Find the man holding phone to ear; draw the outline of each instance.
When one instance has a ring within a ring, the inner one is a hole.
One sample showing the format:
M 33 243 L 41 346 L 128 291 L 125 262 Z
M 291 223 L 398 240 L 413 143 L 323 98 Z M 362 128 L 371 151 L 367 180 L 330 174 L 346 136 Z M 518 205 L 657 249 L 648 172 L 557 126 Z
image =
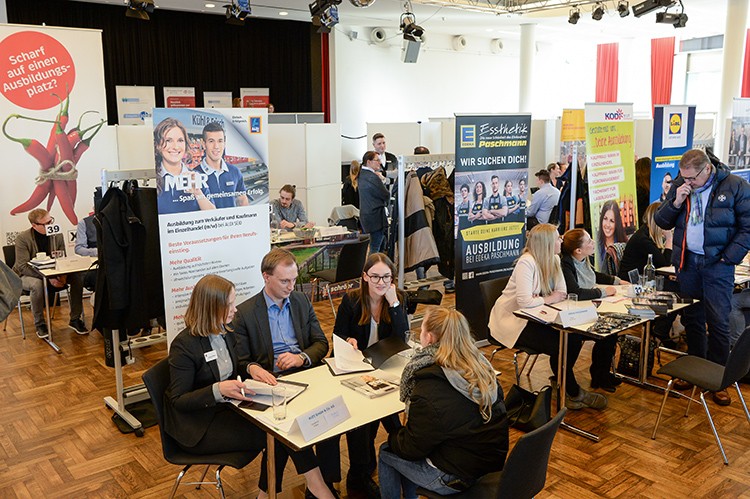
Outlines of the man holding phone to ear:
M 682 316 L 689 353 L 725 365 L 728 357 L 730 342 L 729 321 L 735 266 L 742 261 L 750 248 L 750 184 L 732 173 L 717 160 L 712 162 L 703 150 L 693 149 L 683 155 L 679 164 L 680 176 L 674 180 L 670 191 L 654 217 L 657 224 L 665 230 L 674 229 L 672 261 L 675 267 L 681 292 L 700 301 L 685 309 Z M 731 401 L 727 391 L 713 392 L 713 401 L 719 405 L 729 405 Z M 674 386 L 679 389 L 686 389 L 692 386 L 680 379 Z

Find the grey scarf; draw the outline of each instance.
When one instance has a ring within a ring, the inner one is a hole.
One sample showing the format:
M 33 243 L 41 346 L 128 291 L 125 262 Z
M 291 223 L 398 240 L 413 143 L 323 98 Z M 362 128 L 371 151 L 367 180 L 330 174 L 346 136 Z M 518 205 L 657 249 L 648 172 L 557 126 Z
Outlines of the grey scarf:
M 440 343 L 435 343 L 423 348 L 416 353 L 405 367 L 403 371 L 400 386 L 400 401 L 404 402 L 408 404 L 411 394 L 415 385 L 414 373 L 423 368 L 435 364 L 435 354 Z M 407 406 L 407 414 L 408 412 L 408 405 Z

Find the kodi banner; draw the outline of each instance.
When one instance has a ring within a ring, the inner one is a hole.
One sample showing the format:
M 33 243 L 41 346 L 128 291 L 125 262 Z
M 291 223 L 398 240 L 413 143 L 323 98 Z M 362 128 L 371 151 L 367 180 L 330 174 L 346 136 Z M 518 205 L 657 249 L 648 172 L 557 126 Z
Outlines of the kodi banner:
M 637 215 L 633 133 L 632 104 L 612 103 L 585 104 L 586 133 L 587 173 L 589 188 L 589 201 L 593 238 L 596 246 L 595 257 L 595 266 L 598 271 L 606 272 L 605 257 L 609 247 L 616 243 L 625 243 L 629 235 L 637 229 Z
M 531 118 L 529 114 L 513 115 L 456 115 L 455 227 L 456 281 L 456 307 L 467 317 L 477 338 L 486 338 L 488 334 L 486 317 L 479 289 L 479 282 L 509 274 L 525 243 L 525 210 L 527 197 L 529 149 Z

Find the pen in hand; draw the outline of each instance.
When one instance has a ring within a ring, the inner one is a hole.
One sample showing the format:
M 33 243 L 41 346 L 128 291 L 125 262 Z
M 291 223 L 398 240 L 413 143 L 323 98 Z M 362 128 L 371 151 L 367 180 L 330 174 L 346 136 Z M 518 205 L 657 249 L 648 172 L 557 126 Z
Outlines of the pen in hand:
M 244 387 L 244 383 L 243 382 L 241 389 L 240 387 L 241 394 L 243 398 L 246 398 Z M 242 380 L 240 375 L 237 376 L 237 381 L 241 382 L 242 384 Z

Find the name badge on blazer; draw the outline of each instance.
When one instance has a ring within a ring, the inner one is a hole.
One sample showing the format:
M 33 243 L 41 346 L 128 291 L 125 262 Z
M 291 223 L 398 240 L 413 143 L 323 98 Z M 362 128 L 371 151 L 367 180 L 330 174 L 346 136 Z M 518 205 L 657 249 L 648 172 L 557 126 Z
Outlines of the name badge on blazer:
M 217 351 L 214 350 L 207 352 L 204 353 L 204 357 L 206 362 L 216 361 L 218 357 L 216 352 Z
M 228 186 L 234 186 L 235 184 L 235 182 L 230 180 L 231 181 L 227 181 L 226 184 Z

